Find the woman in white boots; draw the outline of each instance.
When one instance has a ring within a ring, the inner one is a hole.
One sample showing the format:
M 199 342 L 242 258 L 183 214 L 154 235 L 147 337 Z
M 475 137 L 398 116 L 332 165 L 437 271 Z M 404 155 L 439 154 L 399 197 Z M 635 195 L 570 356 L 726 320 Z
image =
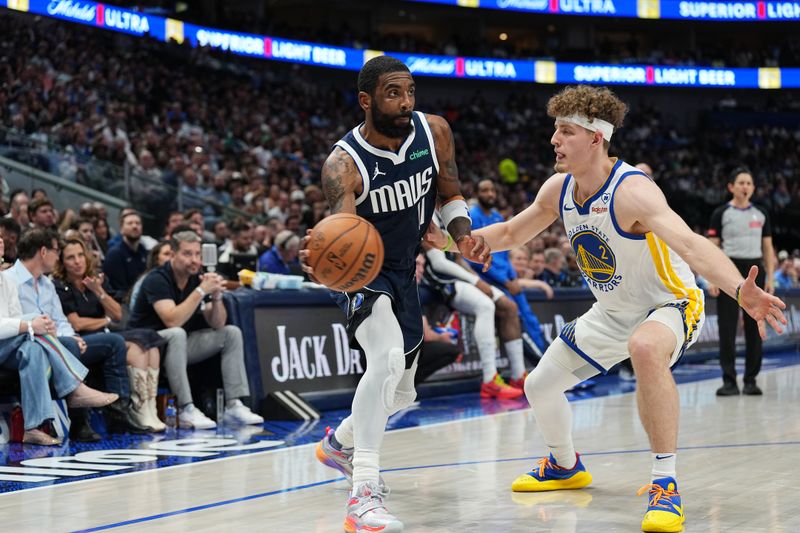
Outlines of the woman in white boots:
M 54 283 L 59 295 L 64 313 L 74 329 L 83 335 L 104 331 L 111 325 L 123 319 L 122 306 L 110 296 L 106 289 L 104 275 L 96 272 L 93 257 L 82 240 L 78 238 L 69 238 L 62 245 L 60 261 L 54 272 Z M 126 339 L 128 372 L 131 383 L 132 412 L 137 422 L 157 432 L 163 432 L 167 427 L 157 416 L 156 399 L 160 362 L 159 347 L 167 342 L 154 331 L 143 329 L 129 329 L 115 332 Z

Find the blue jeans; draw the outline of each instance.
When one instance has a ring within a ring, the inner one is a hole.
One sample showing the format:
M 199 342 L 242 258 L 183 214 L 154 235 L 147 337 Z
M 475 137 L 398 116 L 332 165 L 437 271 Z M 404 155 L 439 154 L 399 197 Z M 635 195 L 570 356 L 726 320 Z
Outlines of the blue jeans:
M 120 398 L 130 398 L 130 382 L 128 377 L 126 360 L 127 350 L 124 339 L 120 335 L 112 333 L 94 333 L 82 337 L 87 345 L 86 351 L 81 354 L 76 340 L 72 337 L 59 337 L 59 341 L 86 365 L 90 365 L 102 362 L 105 381 L 106 391 L 118 394 Z
M 87 372 L 86 368 L 61 346 L 57 346 L 51 339 L 37 337 L 35 342 L 31 342 L 27 334 L 23 334 L 7 339 L 0 340 L 0 366 L 19 370 L 22 396 L 21 401 L 26 430 L 37 428 L 45 421 L 54 417 L 49 381 L 51 371 L 53 384 L 59 398 L 66 396 L 78 386 Z

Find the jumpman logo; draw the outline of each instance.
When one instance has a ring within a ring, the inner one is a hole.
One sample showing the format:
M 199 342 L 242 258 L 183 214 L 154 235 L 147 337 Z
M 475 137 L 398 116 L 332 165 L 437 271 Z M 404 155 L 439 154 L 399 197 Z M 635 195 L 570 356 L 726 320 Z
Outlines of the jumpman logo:
M 376 179 L 379 175 L 386 175 L 386 173 L 381 171 L 380 171 L 378 162 L 376 162 L 375 169 L 373 175 L 372 180 Z

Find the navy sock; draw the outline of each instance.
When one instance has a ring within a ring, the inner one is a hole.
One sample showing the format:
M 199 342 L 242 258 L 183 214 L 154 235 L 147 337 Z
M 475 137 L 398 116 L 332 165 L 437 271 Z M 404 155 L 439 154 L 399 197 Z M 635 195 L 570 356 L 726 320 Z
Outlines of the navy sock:
M 340 443 L 336 440 L 335 433 L 332 433 L 330 439 L 330 443 L 332 447 L 338 451 L 341 451 L 342 447 L 341 443 Z

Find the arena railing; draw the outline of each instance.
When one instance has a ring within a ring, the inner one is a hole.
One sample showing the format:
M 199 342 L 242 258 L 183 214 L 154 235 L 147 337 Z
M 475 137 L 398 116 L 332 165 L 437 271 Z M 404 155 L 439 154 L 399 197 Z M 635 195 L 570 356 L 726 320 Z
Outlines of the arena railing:
M 103 195 L 96 200 L 104 202 L 109 199 L 114 199 L 113 205 L 135 207 L 142 215 L 147 231 L 160 231 L 171 210 L 183 211 L 188 199 L 211 206 L 218 214 L 217 218 L 229 220 L 240 218 L 253 221 L 259 219 L 251 214 L 232 207 L 214 202 L 205 197 L 181 190 L 180 183 L 172 185 L 160 179 L 138 173 L 127 158 L 122 165 L 85 154 L 79 154 L 70 146 L 62 146 L 38 135 L 30 135 L 17 131 L 0 127 L 0 155 L 6 159 L 51 177 L 47 183 L 58 180 L 59 188 L 70 188 L 78 194 L 88 191 L 95 194 L 84 195 L 86 199 L 94 200 L 96 195 Z M 82 201 L 65 206 L 76 208 Z M 166 172 L 162 169 L 158 169 L 162 177 Z M 31 185 L 22 185 L 27 191 Z

